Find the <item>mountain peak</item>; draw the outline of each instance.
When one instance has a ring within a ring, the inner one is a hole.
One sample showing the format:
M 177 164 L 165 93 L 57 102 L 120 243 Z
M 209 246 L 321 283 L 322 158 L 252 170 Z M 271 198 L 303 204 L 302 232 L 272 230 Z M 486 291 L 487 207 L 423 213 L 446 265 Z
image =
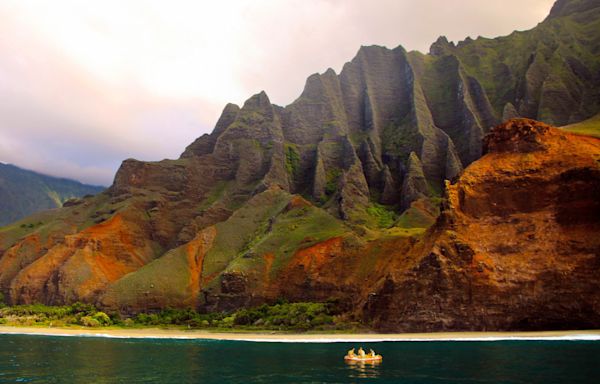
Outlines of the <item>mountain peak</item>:
M 356 56 L 358 57 L 362 55 L 367 56 L 367 57 L 374 56 L 382 52 L 386 52 L 390 50 L 386 47 L 378 45 L 370 45 L 368 46 L 362 45 L 359 50 Z
M 272 106 L 269 98 L 264 90 L 250 97 L 244 104 L 243 109 L 260 109 L 267 108 Z
M 448 41 L 448 40 L 445 36 L 441 36 L 430 46 L 429 53 L 434 56 L 440 56 L 446 54 L 448 50 L 455 47 L 453 43 Z
M 336 72 L 335 71 L 335 70 L 330 67 L 323 73 L 323 75 L 330 76 L 337 76 Z

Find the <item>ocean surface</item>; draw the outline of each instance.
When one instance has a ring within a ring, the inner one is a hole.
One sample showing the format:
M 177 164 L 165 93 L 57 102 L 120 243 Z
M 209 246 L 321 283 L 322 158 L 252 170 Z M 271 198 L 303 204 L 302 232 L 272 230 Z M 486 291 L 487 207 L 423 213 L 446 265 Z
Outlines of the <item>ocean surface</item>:
M 0 383 L 26 382 L 41 383 L 322 383 L 579 383 L 600 383 L 600 341 L 440 341 L 414 342 L 340 343 L 287 343 L 199 340 L 120 339 L 88 337 L 70 337 L 15 335 L 0 335 Z M 383 363 L 376 365 L 352 365 L 344 363 L 343 358 L 347 350 L 360 344 L 383 355 Z

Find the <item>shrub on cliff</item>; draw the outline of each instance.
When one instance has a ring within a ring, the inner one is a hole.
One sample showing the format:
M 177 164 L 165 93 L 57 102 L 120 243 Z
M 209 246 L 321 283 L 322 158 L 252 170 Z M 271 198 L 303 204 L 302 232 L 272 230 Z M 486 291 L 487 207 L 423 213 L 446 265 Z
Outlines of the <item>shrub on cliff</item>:
M 82 316 L 79 320 L 79 324 L 88 327 L 94 327 L 109 326 L 113 324 L 109 316 L 103 312 L 99 311 L 90 315 Z
M 83 316 L 80 320 L 80 324 L 86 327 L 100 327 L 101 325 L 101 323 L 97 320 L 95 319 L 91 316 Z
M 110 318 L 106 313 L 102 312 L 96 312 L 92 317 L 92 319 L 97 320 L 100 325 L 107 326 L 112 325 L 112 322 Z
M 271 325 L 277 328 L 286 328 L 304 330 L 320 326 L 332 325 L 334 323 L 331 311 L 330 306 L 324 303 L 283 303 L 270 306 L 264 305 L 255 308 L 243 309 L 235 313 L 234 321 L 234 325 L 247 326 L 267 326 Z
M 70 308 L 71 313 L 76 314 L 76 313 L 80 313 L 84 314 L 91 315 L 97 311 L 97 310 L 94 305 L 82 303 L 81 302 L 77 302 L 65 308 Z M 54 307 L 48 307 L 51 308 L 56 308 Z

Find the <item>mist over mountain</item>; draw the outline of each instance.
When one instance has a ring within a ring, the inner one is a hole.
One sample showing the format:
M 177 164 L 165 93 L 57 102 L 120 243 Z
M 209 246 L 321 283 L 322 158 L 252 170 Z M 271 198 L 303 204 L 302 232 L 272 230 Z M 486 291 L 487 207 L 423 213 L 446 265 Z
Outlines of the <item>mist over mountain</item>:
M 105 187 L 87 185 L 73 180 L 48 176 L 20 168 L 13 165 L 0 163 L 0 225 L 6 225 L 38 211 L 62 207 L 63 203 L 72 198 L 78 198 L 88 195 L 94 195 L 103 191 Z

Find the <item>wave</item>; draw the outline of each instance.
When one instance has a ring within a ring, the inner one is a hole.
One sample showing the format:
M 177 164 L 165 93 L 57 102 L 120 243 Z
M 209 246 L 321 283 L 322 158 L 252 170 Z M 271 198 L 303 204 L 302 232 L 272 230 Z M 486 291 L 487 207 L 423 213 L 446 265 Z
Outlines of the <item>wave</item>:
M 297 343 L 348 343 L 361 342 L 365 343 L 384 342 L 483 342 L 506 341 L 600 341 L 600 335 L 590 334 L 583 334 L 579 335 L 559 336 L 538 336 L 508 337 L 486 337 L 442 338 L 368 338 L 350 338 L 346 339 L 342 338 L 300 339 L 239 339 L 239 341 L 272 342 Z
M 0 335 L 20 335 L 43 336 L 70 337 L 99 338 L 128 339 L 195 340 L 205 341 L 209 340 L 214 341 L 264 342 L 271 343 L 368 343 L 391 342 L 487 342 L 510 341 L 600 341 L 600 334 L 588 334 L 584 333 L 578 334 L 554 335 L 525 335 L 521 336 L 511 335 L 501 335 L 473 337 L 469 336 L 459 337 L 436 337 L 432 336 L 420 337 L 385 336 L 377 337 L 304 337 L 298 336 L 287 338 L 282 335 L 277 336 L 265 335 L 248 336 L 242 335 L 193 335 L 141 334 L 133 334 L 127 335 L 108 333 L 84 332 L 70 333 L 35 331 L 21 331 L 13 332 L 0 330 Z

